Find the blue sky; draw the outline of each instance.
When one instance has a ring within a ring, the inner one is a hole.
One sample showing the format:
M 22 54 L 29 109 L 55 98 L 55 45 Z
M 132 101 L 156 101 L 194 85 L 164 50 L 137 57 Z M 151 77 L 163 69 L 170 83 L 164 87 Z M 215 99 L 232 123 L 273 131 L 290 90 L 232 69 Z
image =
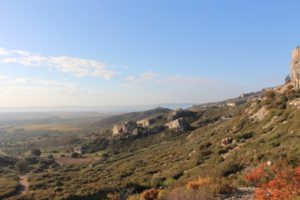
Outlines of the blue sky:
M 242 1 L 236 0 L 223 1 L 219 0 L 202 1 L 164 0 L 96 0 L 82 1 L 60 0 L 29 0 L 25 1 L 4 0 L 0 2 L 0 90 L 1 94 L 0 107 L 66 106 L 138 105 L 164 103 L 199 103 L 218 100 L 276 85 L 281 84 L 289 70 L 290 54 L 293 48 L 300 44 L 299 1 L 261 0 Z

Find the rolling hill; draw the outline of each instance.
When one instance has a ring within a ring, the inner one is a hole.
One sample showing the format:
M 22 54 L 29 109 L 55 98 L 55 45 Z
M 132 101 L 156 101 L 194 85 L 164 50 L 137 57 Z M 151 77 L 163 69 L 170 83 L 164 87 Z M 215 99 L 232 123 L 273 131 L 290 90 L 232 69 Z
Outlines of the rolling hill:
M 39 173 L 33 174 L 30 180 L 30 195 L 38 199 L 46 195 L 66 199 L 106 199 L 109 192 L 121 193 L 128 190 L 132 194 L 139 193 L 146 189 L 155 188 L 164 188 L 168 194 L 188 182 L 202 176 L 217 177 L 228 182 L 232 187 L 239 188 L 247 186 L 243 178 L 250 170 L 263 163 L 272 163 L 285 162 L 295 167 L 300 165 L 300 128 L 299 124 L 300 116 L 300 91 L 293 88 L 292 83 L 282 86 L 265 90 L 236 104 L 216 104 L 193 109 L 197 114 L 188 121 L 191 128 L 183 131 L 168 129 L 149 135 L 131 135 L 117 138 L 100 136 L 93 140 L 93 145 L 103 145 L 103 141 L 107 141 L 105 146 L 94 152 L 96 159 L 93 163 L 55 167 L 51 170 L 43 170 Z M 127 120 L 137 120 L 163 114 L 168 118 L 171 110 L 159 108 L 150 111 L 127 114 L 107 119 L 101 122 L 108 127 Z M 61 192 L 55 192 L 56 182 L 62 182 L 59 186 Z M 164 198 L 168 199 L 167 194 Z

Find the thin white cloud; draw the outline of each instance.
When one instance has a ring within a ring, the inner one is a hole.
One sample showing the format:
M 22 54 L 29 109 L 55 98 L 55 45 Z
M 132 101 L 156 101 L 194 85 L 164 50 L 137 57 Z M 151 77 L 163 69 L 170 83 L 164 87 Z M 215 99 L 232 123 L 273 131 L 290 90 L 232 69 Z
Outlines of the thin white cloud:
M 60 71 L 67 73 L 69 73 L 79 77 L 84 77 L 88 76 L 97 77 L 101 77 L 107 80 L 111 79 L 115 74 L 113 71 L 109 70 L 106 69 L 106 65 L 97 61 L 85 59 L 69 57 L 65 56 L 60 56 L 62 57 L 51 57 L 49 60 L 51 64 L 52 65 Z
M 3 48 L 0 48 L 0 56 L 5 56 L 9 55 L 9 52 Z
M 62 88 L 64 89 L 69 88 L 77 88 L 77 85 L 75 84 L 64 82 L 58 81 L 56 80 L 40 79 L 29 77 L 20 77 L 14 78 L 4 75 L 0 75 L 0 78 L 1 88 L 6 87 L 17 87 L 22 86 L 22 88 L 27 87 L 35 87 L 39 88 L 43 87 Z
M 117 73 L 109 69 L 107 65 L 101 62 L 93 60 L 66 56 L 59 56 L 55 57 L 47 56 L 43 56 L 26 51 L 18 50 L 8 50 L 0 47 L 0 62 L 5 63 L 20 64 L 25 66 L 46 67 L 65 73 L 67 73 L 77 77 L 100 77 L 106 80 L 112 79 Z
M 157 83 L 158 84 L 169 84 L 183 86 L 185 87 L 190 86 L 198 86 L 211 85 L 216 84 L 216 81 L 212 79 L 204 78 L 206 77 L 188 76 L 168 76 L 163 79 L 158 80 Z
M 25 65 L 26 66 L 38 66 L 43 64 L 47 62 L 47 59 L 45 57 L 34 55 L 30 55 L 32 56 L 16 57 L 7 57 L 3 58 L 0 60 L 2 63 L 6 63 L 9 64 L 9 63 Z
M 9 79 L 9 76 L 4 75 L 0 75 L 0 82 L 5 81 Z
M 156 82 L 159 78 L 160 75 L 156 73 L 150 72 L 146 72 L 148 73 L 143 73 L 138 76 L 128 76 L 124 78 L 125 84 L 125 85 L 130 86 L 142 86 Z
M 72 87 L 77 87 L 75 86 L 77 85 L 68 83 L 52 80 L 36 79 L 32 78 L 24 77 L 8 80 L 5 82 L 10 85 L 19 85 L 17 84 L 24 85 L 35 85 L 40 86 L 57 87 L 67 87 L 71 88 Z
M 157 73 L 149 72 L 147 73 L 143 73 L 138 76 L 128 76 L 125 78 L 123 80 L 127 86 L 132 86 L 143 87 L 149 85 L 155 85 L 164 86 L 169 87 L 167 86 L 186 87 L 195 87 L 212 85 L 216 84 L 217 81 L 203 77 L 193 76 L 176 76 L 162 75 Z

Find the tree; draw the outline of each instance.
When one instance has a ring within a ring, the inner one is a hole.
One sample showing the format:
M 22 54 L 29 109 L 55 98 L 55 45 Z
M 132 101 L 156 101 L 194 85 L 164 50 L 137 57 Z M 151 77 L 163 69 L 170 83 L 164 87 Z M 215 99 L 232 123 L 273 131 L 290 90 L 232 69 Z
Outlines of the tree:
M 31 155 L 34 156 L 39 157 L 41 155 L 41 151 L 38 149 L 35 149 L 31 150 Z
M 26 173 L 27 172 L 29 168 L 28 164 L 25 160 L 22 160 L 18 161 L 15 165 L 16 169 L 20 172 L 18 173 Z
M 75 152 L 74 152 L 71 154 L 71 158 L 79 158 L 80 156 L 81 155 Z

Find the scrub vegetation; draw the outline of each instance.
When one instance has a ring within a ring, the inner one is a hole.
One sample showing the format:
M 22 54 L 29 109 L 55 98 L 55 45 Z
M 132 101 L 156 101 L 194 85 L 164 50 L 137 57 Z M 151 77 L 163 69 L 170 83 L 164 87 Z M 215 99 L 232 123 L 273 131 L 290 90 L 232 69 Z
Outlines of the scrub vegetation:
M 1 149 L 5 155 L 1 156 L 5 164 L 1 164 L 1 177 L 0 196 L 11 195 L 18 189 L 18 177 L 22 174 L 28 174 L 29 191 L 21 197 L 25 199 L 128 199 L 132 200 L 137 199 L 151 200 L 160 199 L 207 199 L 225 199 L 245 187 L 256 187 L 255 199 L 292 199 L 299 196 L 300 136 L 300 110 L 292 102 L 296 102 L 300 96 L 300 92 L 291 87 L 280 93 L 276 88 L 263 91 L 260 96 L 250 97 L 242 103 L 232 106 L 228 106 L 223 103 L 207 106 L 195 106 L 189 109 L 194 115 L 187 119 L 190 127 L 186 130 L 173 130 L 166 128 L 156 133 L 137 135 L 126 135 L 118 137 L 112 137 L 111 127 L 115 124 L 130 120 L 138 120 L 161 115 L 165 120 L 169 116 L 170 110 L 160 108 L 145 112 L 133 113 L 108 118 L 84 125 L 79 126 L 75 129 L 53 130 L 39 128 L 30 130 L 11 128 L 3 129 Z M 74 154 L 74 148 L 80 146 L 83 153 Z M 287 187 L 286 193 L 280 193 L 278 188 Z M 27 123 L 26 127 L 35 127 Z M 100 127 L 105 123 L 106 128 Z M 26 134 L 26 140 L 23 139 Z

